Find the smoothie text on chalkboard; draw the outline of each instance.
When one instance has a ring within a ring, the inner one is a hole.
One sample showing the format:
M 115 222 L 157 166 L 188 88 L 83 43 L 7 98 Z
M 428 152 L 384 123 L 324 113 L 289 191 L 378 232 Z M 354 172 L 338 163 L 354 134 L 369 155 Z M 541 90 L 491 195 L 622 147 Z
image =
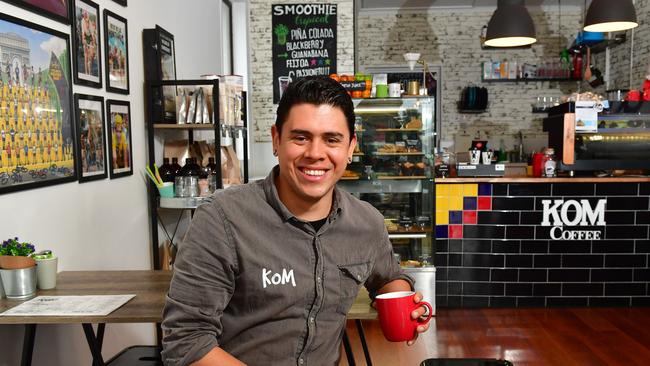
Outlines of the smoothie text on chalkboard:
M 291 81 L 307 76 L 318 75 L 328 75 L 336 72 L 336 54 L 337 4 L 282 4 L 272 6 L 273 92 L 273 103 L 279 102 L 283 92 Z

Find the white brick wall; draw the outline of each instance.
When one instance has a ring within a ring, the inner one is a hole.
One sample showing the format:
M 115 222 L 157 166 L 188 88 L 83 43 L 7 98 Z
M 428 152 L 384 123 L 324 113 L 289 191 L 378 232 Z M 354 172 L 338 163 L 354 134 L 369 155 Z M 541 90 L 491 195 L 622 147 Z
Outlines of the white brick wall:
M 558 10 L 548 9 L 544 11 L 529 9 L 536 26 L 538 42 L 529 49 L 508 50 L 504 49 L 481 50 L 479 38 L 482 27 L 488 23 L 493 10 L 438 10 L 425 13 L 401 12 L 396 14 L 378 13 L 363 14 L 358 18 L 360 34 L 357 49 L 360 65 L 403 65 L 403 52 L 421 52 L 424 59 L 431 64 L 441 64 L 443 68 L 442 99 L 442 140 L 453 141 L 455 134 L 479 135 L 490 140 L 492 148 L 499 148 L 500 141 L 503 137 L 506 148 L 512 149 L 515 134 L 521 130 L 529 139 L 543 135 L 541 124 L 543 115 L 531 113 L 531 105 L 539 95 L 557 97 L 576 89 L 576 83 L 541 82 L 515 83 L 481 83 L 481 62 L 506 59 L 536 64 L 539 60 L 559 57 L 560 48 L 569 44 L 579 29 L 581 21 L 580 9 L 562 10 L 562 39 L 558 35 Z M 488 89 L 490 103 L 487 114 L 462 114 L 458 112 L 456 104 L 459 99 L 462 88 L 471 85 L 482 85 Z M 461 146 L 457 150 L 463 150 L 469 147 Z
M 307 0 L 290 1 L 282 0 L 250 0 L 250 46 L 252 90 L 251 94 L 253 129 L 254 141 L 261 142 L 271 140 L 270 130 L 275 121 L 276 106 L 272 101 L 272 55 L 271 40 L 272 34 L 271 29 L 272 25 L 271 4 L 294 3 L 324 3 L 325 1 Z M 337 15 L 337 72 L 350 74 L 354 71 L 353 0 L 330 0 L 325 2 L 331 4 L 338 4 Z

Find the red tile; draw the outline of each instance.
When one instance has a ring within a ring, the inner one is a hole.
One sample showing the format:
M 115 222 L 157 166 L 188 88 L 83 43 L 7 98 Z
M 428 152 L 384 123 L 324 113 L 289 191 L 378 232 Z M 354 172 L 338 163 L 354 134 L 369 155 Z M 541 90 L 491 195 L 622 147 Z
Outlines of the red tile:
M 462 239 L 463 237 L 463 226 L 461 225 L 449 225 L 449 238 L 452 239 Z
M 477 211 L 471 210 L 466 210 L 468 211 L 463 211 L 463 224 L 477 224 Z
M 478 199 L 478 210 L 490 210 L 492 209 L 491 204 L 492 206 L 492 197 L 490 196 L 479 196 Z

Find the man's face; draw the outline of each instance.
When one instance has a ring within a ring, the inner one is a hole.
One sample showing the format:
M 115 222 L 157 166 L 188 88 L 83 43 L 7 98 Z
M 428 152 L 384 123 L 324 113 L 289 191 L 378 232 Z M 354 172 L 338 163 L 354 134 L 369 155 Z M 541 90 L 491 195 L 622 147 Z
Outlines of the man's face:
M 291 108 L 287 118 L 282 127 L 282 131 L 277 131 L 274 125 L 272 129 L 273 146 L 278 155 L 280 170 L 278 181 L 278 190 L 282 199 L 299 200 L 306 204 L 315 203 L 322 199 L 331 199 L 333 188 L 346 169 L 348 157 L 352 156 L 356 142 L 356 136 L 351 140 L 345 116 L 340 108 L 327 105 L 315 105 L 306 103 L 295 105 Z

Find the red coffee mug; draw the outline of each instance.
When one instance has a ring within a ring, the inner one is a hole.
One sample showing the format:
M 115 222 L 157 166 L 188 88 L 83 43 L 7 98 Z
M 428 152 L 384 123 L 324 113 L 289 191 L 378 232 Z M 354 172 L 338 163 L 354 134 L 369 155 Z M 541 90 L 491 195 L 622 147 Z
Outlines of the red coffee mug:
M 392 292 L 379 295 L 375 298 L 375 303 L 382 331 L 386 339 L 393 342 L 398 342 L 411 340 L 415 337 L 417 325 L 426 325 L 431 319 L 433 312 L 432 306 L 428 302 L 422 301 L 416 304 L 413 299 L 416 292 L 408 291 L 402 291 L 398 292 Z M 412 319 L 411 312 L 421 306 L 426 306 L 429 311 L 425 319 Z

